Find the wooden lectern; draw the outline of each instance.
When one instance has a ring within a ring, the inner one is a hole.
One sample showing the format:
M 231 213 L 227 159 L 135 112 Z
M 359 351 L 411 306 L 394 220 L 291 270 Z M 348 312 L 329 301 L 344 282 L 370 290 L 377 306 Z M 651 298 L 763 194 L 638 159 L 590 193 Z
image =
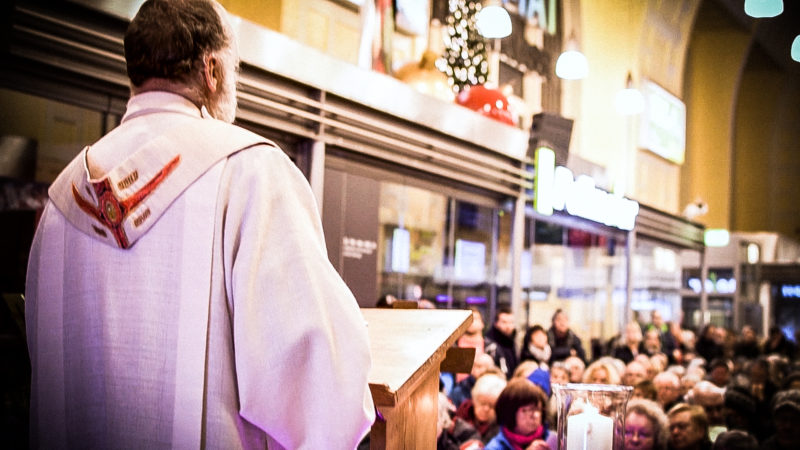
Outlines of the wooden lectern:
M 369 384 L 373 399 L 380 415 L 372 427 L 370 437 L 370 449 L 435 449 L 440 367 L 444 366 L 446 371 L 469 372 L 472 366 L 475 350 L 451 348 L 472 322 L 472 312 L 467 310 L 391 309 L 361 309 L 368 326 L 372 359 L 372 367 L 369 377 Z

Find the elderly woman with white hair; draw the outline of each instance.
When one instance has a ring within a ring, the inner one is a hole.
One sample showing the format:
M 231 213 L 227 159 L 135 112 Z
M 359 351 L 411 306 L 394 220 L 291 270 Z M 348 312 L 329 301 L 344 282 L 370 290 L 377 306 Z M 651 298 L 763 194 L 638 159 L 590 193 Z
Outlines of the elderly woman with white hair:
M 456 412 L 456 416 L 461 418 L 475 427 L 480 434 L 481 441 L 485 444 L 500 431 L 496 420 L 495 405 L 500 394 L 506 386 L 507 381 L 503 375 L 495 373 L 488 372 L 478 378 L 471 392 L 471 399 L 465 400 L 458 408 Z
M 669 439 L 669 432 L 668 419 L 665 413 L 657 403 L 651 400 L 634 398 L 628 402 L 626 411 L 625 430 L 625 449 L 632 450 L 666 450 Z

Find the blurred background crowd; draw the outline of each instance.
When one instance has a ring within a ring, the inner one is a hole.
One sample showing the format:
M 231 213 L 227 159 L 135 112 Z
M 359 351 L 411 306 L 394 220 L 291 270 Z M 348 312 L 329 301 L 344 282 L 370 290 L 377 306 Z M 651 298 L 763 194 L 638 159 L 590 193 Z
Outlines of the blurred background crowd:
M 553 385 L 571 383 L 616 384 L 631 386 L 634 391 L 626 409 L 625 449 L 800 449 L 800 348 L 776 327 L 762 340 L 748 325 L 736 331 L 708 324 L 696 331 L 682 329 L 674 323 L 664 323 L 656 312 L 649 323 L 630 322 L 621 334 L 605 342 L 589 339 L 588 352 L 581 337 L 571 330 L 567 314 L 559 309 L 547 324 L 536 324 L 527 328 L 519 340 L 511 310 L 501 308 L 488 325 L 479 311 L 474 309 L 472 326 L 458 341 L 457 346 L 476 348 L 475 364 L 470 374 L 443 374 L 441 386 L 438 449 L 557 449 L 557 406 L 553 392 Z

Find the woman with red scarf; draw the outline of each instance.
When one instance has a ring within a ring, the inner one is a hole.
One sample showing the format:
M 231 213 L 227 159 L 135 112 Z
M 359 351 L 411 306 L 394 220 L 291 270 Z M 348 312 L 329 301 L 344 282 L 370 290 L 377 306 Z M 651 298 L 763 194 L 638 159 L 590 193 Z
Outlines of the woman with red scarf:
M 519 378 L 510 381 L 498 397 L 495 407 L 497 422 L 500 427 L 500 432 L 486 445 L 485 450 L 543 450 L 553 448 L 550 444 L 554 445 L 557 439 L 554 433 L 549 432 L 543 421 L 543 411 L 547 411 L 547 396 L 541 389 L 526 378 Z

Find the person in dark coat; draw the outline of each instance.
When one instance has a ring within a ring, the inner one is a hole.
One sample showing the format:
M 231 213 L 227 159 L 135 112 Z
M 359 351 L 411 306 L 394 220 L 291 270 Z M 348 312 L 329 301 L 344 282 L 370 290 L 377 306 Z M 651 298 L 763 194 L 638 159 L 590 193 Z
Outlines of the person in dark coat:
M 516 331 L 513 315 L 508 307 L 500 307 L 496 315 L 495 320 L 491 328 L 485 335 L 485 352 L 493 358 L 497 367 L 504 373 L 507 379 L 511 377 L 518 363 L 516 345 L 515 341 Z
M 766 355 L 776 354 L 788 357 L 793 357 L 795 352 L 795 346 L 790 340 L 789 341 L 778 326 L 770 327 L 767 339 L 764 343 L 763 354 Z
M 764 450 L 792 450 L 800 448 L 800 433 L 798 433 L 798 424 L 800 424 L 800 390 L 793 389 L 778 392 L 774 397 L 771 406 L 772 417 L 774 422 L 775 433 L 764 441 L 761 447 Z
M 695 352 L 709 363 L 713 360 L 724 356 L 724 350 L 721 344 L 715 339 L 715 326 L 712 324 L 706 324 L 701 330 L 695 346 Z
M 437 426 L 437 450 L 459 450 L 465 445 L 475 444 L 479 448 L 483 445 L 481 441 L 481 436 L 474 426 L 459 417 L 452 417 L 456 409 L 444 393 L 439 392 L 439 399 L 438 410 L 439 414 Z
M 617 345 L 613 349 L 611 353 L 612 357 L 622 360 L 626 365 L 634 360 L 637 355 L 645 352 L 643 341 L 643 337 L 641 328 L 637 322 L 633 321 L 626 326 L 624 339 Z
M 761 356 L 749 364 L 746 370 L 749 375 L 749 393 L 755 401 L 756 409 L 755 419 L 756 425 L 756 437 L 762 439 L 768 436 L 774 429 L 775 423 L 772 416 L 771 404 L 775 395 L 778 391 L 778 386 L 775 384 L 770 376 L 770 364 L 767 356 Z
M 734 358 L 743 357 L 752 360 L 760 356 L 761 352 L 757 336 L 753 328 L 748 325 L 744 325 L 739 336 L 734 345 Z
M 569 320 L 567 314 L 559 308 L 554 314 L 552 318 L 552 325 L 548 332 L 548 341 L 552 351 L 550 362 L 550 366 L 554 362 L 564 360 L 570 356 L 575 356 L 581 359 L 585 364 L 586 360 L 586 355 L 579 337 L 573 331 L 569 329 Z

